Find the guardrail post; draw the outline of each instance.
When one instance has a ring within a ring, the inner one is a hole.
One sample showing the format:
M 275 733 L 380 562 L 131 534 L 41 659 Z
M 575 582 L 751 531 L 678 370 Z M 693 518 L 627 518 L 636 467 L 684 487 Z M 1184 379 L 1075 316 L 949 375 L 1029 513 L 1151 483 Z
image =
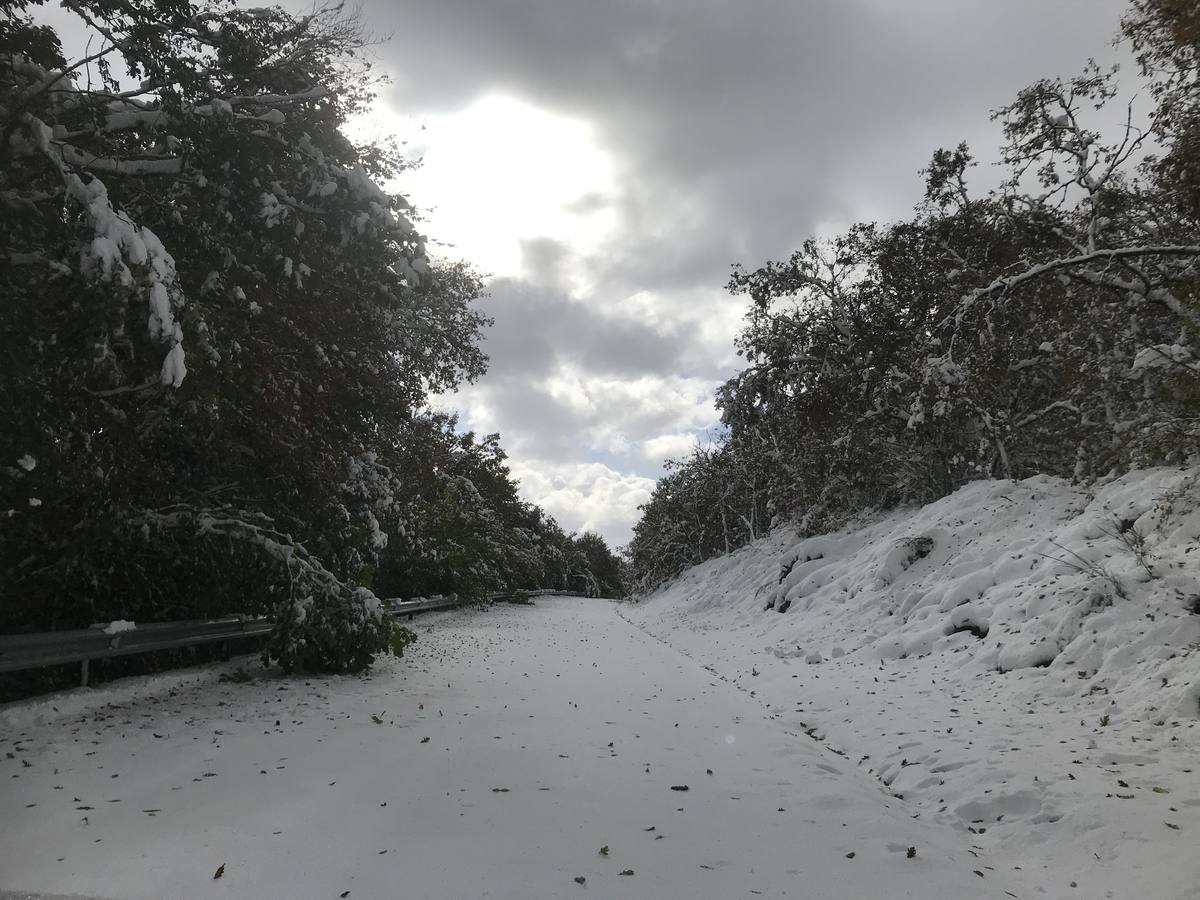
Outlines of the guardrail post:
M 89 660 L 85 658 L 81 663 L 81 687 L 87 687 L 89 679 Z

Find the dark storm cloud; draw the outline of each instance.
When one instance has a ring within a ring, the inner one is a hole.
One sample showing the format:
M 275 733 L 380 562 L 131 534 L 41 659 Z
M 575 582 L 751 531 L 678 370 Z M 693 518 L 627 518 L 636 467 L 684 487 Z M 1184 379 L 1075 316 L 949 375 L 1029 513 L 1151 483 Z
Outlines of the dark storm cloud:
M 621 472 L 652 476 L 657 473 L 662 456 L 647 457 L 644 445 L 666 435 L 705 433 L 714 418 L 710 401 L 713 385 L 698 379 L 664 379 L 659 383 L 645 378 L 631 382 L 597 380 L 595 375 L 569 384 L 566 392 L 555 390 L 556 382 L 531 380 L 526 374 L 500 371 L 492 372 L 478 384 L 462 390 L 450 405 L 466 409 L 465 425 L 481 433 L 501 428 L 506 448 L 515 459 L 581 464 L 601 459 L 620 467 Z
M 566 460 L 580 457 L 579 435 L 586 424 L 586 417 L 555 397 L 541 384 L 513 374 L 498 374 L 488 378 L 481 391 L 486 399 L 490 414 L 505 425 L 505 444 L 512 451 L 523 455 L 533 453 L 543 459 Z
M 783 256 L 822 223 L 841 223 L 864 211 L 897 214 L 921 194 L 916 172 L 935 148 L 972 137 L 995 144 L 986 113 L 1037 76 L 1075 71 L 1089 55 L 1104 55 L 1123 4 L 1114 0 L 878 0 L 719 2 L 656 2 L 652 0 L 412 0 L 401 5 L 371 7 L 368 15 L 381 29 L 394 28 L 395 39 L 380 52 L 400 76 L 389 100 L 399 110 L 418 113 L 458 108 L 488 90 L 505 91 L 592 123 L 622 168 L 621 239 L 596 263 L 637 289 L 721 284 L 729 263 Z M 868 198 L 847 189 L 857 182 L 871 186 Z
M 502 278 L 491 281 L 485 308 L 495 317 L 495 324 L 486 332 L 483 347 L 490 359 L 490 373 L 494 376 L 520 375 L 531 379 L 550 374 L 562 363 L 574 363 L 597 375 L 634 375 L 645 372 L 665 374 L 673 369 L 683 342 L 679 332 L 656 332 L 634 322 L 611 319 L 597 313 L 581 302 L 570 299 L 564 292 L 520 280 Z
M 523 255 L 526 266 L 536 274 L 527 279 L 495 278 L 489 284 L 485 307 L 496 323 L 485 333 L 484 348 L 490 360 L 491 377 L 521 376 L 532 379 L 548 375 L 564 364 L 573 365 L 595 375 L 632 377 L 641 374 L 668 374 L 677 371 L 677 364 L 685 348 L 696 339 L 694 325 L 684 322 L 653 327 L 642 321 L 604 310 L 605 293 L 602 287 L 585 301 L 573 297 L 561 278 L 566 259 L 565 247 L 552 240 L 523 241 Z

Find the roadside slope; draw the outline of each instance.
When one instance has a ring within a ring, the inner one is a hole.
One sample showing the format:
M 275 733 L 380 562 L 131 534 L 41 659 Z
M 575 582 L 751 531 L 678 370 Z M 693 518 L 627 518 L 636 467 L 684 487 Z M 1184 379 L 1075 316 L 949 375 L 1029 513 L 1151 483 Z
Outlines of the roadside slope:
M 1052 478 L 975 483 L 928 507 L 897 512 L 863 527 L 803 540 L 784 530 L 736 553 L 696 567 L 625 613 L 629 620 L 707 665 L 713 673 L 753 693 L 769 712 L 824 741 L 916 806 L 922 816 L 961 829 L 1049 897 L 1192 898 L 1200 895 L 1200 866 L 1194 853 L 1200 825 L 1200 470 L 1155 469 L 1131 474 L 1088 492 Z

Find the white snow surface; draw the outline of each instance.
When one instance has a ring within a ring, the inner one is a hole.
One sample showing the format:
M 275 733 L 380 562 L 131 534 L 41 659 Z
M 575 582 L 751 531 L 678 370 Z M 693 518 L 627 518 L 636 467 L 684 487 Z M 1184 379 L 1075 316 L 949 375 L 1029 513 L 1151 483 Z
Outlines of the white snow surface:
M 234 664 L 74 691 L 0 709 L 0 895 L 6 890 L 132 898 L 296 897 L 405 898 L 698 898 L 768 897 L 939 900 L 1027 896 L 973 836 L 898 799 L 863 770 L 760 706 L 759 700 L 621 619 L 611 601 L 540 597 L 535 605 L 438 614 L 418 621 L 419 640 L 402 660 L 386 659 L 366 676 L 287 679 L 263 672 L 246 682 L 218 681 Z
M 900 796 L 912 816 L 965 834 L 1007 880 L 1006 889 L 1021 897 L 1181 900 L 1200 897 L 1200 590 L 1200 468 L 1141 470 L 1087 489 L 1050 477 L 974 483 L 925 508 L 902 510 L 841 532 L 804 539 L 785 529 L 733 554 L 696 567 L 623 613 L 631 621 L 702 664 L 715 676 L 750 693 L 780 724 L 812 737 Z

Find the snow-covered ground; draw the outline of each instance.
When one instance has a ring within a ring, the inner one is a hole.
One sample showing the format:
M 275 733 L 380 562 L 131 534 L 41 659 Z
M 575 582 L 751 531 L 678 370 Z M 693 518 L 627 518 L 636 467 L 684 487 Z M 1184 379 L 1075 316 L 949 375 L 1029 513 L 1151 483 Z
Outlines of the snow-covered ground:
M 132 898 L 572 898 L 917 898 L 927 900 L 1029 896 L 983 847 L 991 840 L 924 815 L 922 804 L 898 800 L 863 768 L 799 732 L 796 715 L 765 712 L 758 700 L 626 622 L 611 602 L 548 597 L 531 606 L 439 614 L 419 622 L 420 640 L 403 660 L 386 662 L 364 677 L 289 680 L 263 674 L 244 682 L 217 679 L 235 666 L 162 676 L 10 706 L 0 714 L 0 889 Z
M 803 540 L 784 530 L 734 554 L 696 567 L 637 606 L 622 608 L 628 619 L 704 665 L 723 682 L 741 687 L 791 732 L 809 735 L 900 796 L 910 814 L 965 835 L 990 858 L 1014 895 L 1024 897 L 1180 900 L 1200 895 L 1200 470 L 1153 469 L 1085 490 L 1045 476 L 1020 482 L 979 482 L 923 509 L 900 511 L 856 528 Z

